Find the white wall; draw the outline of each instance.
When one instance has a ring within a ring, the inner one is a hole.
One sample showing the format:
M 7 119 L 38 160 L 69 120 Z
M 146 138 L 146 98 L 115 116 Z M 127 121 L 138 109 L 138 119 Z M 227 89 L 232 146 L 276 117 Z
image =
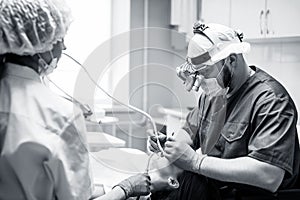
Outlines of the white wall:
M 100 85 L 104 87 L 108 92 L 117 98 L 121 101 L 126 103 L 128 102 L 129 86 L 129 79 L 128 75 L 129 69 L 129 52 L 130 37 L 129 33 L 130 27 L 130 0 L 111 0 L 111 36 L 107 42 L 110 44 L 110 59 L 106 66 L 103 66 L 103 71 L 101 76 L 98 80 Z M 104 93 L 97 89 L 94 98 L 95 96 L 95 101 L 99 103 L 104 104 L 109 107 L 115 102 L 107 97 Z
M 111 0 L 91 0 L 81 1 L 67 0 L 67 2 L 70 7 L 72 12 L 73 20 L 65 37 L 64 42 L 67 48 L 65 52 L 69 54 L 81 63 L 83 63 L 92 52 L 100 45 L 105 41 L 110 38 L 111 34 Z M 74 92 L 75 84 L 77 79 L 78 73 L 81 68 L 75 62 L 64 56 L 62 56 L 57 68 L 50 77 L 55 83 L 72 96 L 73 96 Z M 62 93 L 54 87 L 50 87 L 59 93 Z
M 69 52 L 80 61 L 83 62 L 92 51 L 98 46 L 105 41 L 110 38 L 111 34 L 111 0 L 89 0 L 81 1 L 67 0 L 68 4 L 71 8 L 74 20 L 70 27 L 67 35 L 65 41 L 67 48 L 67 52 Z

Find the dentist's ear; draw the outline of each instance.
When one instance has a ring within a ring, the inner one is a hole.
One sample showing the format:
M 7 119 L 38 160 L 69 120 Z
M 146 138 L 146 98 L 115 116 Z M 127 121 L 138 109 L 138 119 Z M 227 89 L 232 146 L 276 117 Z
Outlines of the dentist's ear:
M 237 58 L 238 60 L 237 54 L 233 54 L 235 53 L 229 55 L 229 63 L 227 63 L 235 67 L 236 65 L 237 67 Z
M 178 188 L 180 184 L 179 184 L 178 180 L 172 177 L 169 177 L 168 179 L 168 183 L 171 188 L 173 189 L 177 189 Z

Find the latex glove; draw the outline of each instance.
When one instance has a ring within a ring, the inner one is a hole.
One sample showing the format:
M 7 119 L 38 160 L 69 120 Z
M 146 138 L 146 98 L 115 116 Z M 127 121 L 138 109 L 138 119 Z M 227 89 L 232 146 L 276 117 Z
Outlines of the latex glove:
M 150 136 L 148 138 L 147 143 L 147 147 L 149 151 L 154 152 L 158 152 L 160 151 L 157 143 L 157 139 L 153 131 L 154 130 L 149 130 L 147 131 Z M 162 147 L 163 149 L 164 147 L 164 145 L 167 139 L 167 136 L 164 134 L 160 132 L 158 132 L 158 136 L 160 143 Z
M 178 167 L 184 170 L 190 171 L 196 173 L 200 173 L 200 167 L 202 162 L 206 155 L 201 154 L 203 153 L 198 153 L 192 149 L 190 145 L 189 145 L 185 142 L 176 141 L 173 137 L 169 137 L 165 144 L 165 152 L 164 156 L 171 162 L 172 162 Z
M 151 180 L 149 175 L 147 174 L 137 174 L 139 175 L 132 176 L 124 180 L 115 186 L 114 187 L 118 186 L 122 188 L 125 193 L 126 199 L 130 197 L 141 196 L 147 195 L 150 194 L 150 190 Z

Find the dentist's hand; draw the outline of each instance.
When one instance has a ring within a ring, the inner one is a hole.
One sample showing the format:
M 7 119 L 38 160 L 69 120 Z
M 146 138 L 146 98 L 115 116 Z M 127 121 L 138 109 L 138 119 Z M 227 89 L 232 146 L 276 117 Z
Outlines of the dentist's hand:
M 176 141 L 173 137 L 170 137 L 165 144 L 165 152 L 164 156 L 171 162 L 174 162 L 175 165 L 180 168 L 184 170 L 190 171 L 196 173 L 200 173 L 200 166 L 202 162 L 206 155 L 201 154 L 203 153 L 198 153 L 192 149 L 190 145 L 189 145 L 185 142 Z
M 150 194 L 150 190 L 151 180 L 149 175 L 147 174 L 137 174 L 139 175 L 132 176 L 127 179 L 124 180 L 114 187 L 118 186 L 122 188 L 125 193 L 126 199 L 130 197 L 140 196 L 144 196 Z
M 149 151 L 154 152 L 158 152 L 160 151 L 157 143 L 157 138 L 154 133 L 153 130 L 148 130 L 147 132 L 150 136 L 148 138 L 147 143 L 147 147 Z M 160 143 L 163 148 L 164 148 L 164 145 L 167 139 L 167 136 L 164 134 L 160 132 L 158 132 L 158 138 Z

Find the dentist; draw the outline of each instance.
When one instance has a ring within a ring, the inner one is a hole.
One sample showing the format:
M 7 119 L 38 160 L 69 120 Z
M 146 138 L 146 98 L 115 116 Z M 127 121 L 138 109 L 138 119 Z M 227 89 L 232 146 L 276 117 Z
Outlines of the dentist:
M 250 50 L 250 45 L 242 40 L 242 35 L 230 28 L 219 24 L 204 24 L 199 22 L 194 25 L 194 34 L 189 43 L 186 62 L 177 69 L 178 76 L 185 81 L 185 86 L 188 91 L 193 89 L 197 91 L 200 87 L 202 91 L 198 105 L 188 114 L 185 125 L 172 137 L 168 138 L 164 145 L 165 157 L 171 161 L 178 167 L 185 170 L 179 179 L 180 185 L 177 191 L 177 199 L 220 199 L 224 196 L 223 192 L 240 194 L 252 192 L 266 198 L 271 196 L 279 189 L 294 188 L 299 175 L 300 152 L 296 127 L 297 119 L 297 112 L 294 102 L 286 90 L 278 81 L 258 67 L 249 65 L 245 61 L 244 54 Z M 157 151 L 156 138 L 150 137 L 149 150 Z M 160 140 L 165 141 L 166 137 L 160 134 Z

